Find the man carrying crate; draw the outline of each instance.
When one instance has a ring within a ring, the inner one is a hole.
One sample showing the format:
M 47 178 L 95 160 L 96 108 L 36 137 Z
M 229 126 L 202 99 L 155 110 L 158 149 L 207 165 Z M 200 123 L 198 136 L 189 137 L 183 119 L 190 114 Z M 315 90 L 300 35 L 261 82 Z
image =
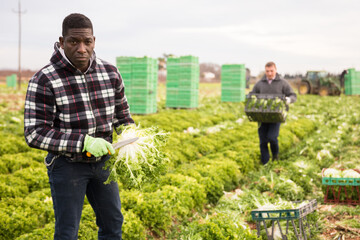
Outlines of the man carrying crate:
M 296 102 L 297 97 L 290 85 L 285 79 L 281 78 L 279 74 L 277 74 L 277 70 L 276 66 L 274 62 L 268 62 L 265 66 L 265 74 L 262 79 L 257 82 L 254 87 L 251 93 L 258 94 L 284 94 L 286 98 L 286 103 L 288 104 Z M 260 143 L 261 162 L 265 165 L 269 160 L 270 158 L 268 146 L 268 143 L 270 143 L 270 147 L 272 154 L 272 159 L 277 161 L 279 152 L 278 139 L 280 127 L 280 122 L 273 123 L 269 123 L 261 122 L 259 125 L 258 131 Z

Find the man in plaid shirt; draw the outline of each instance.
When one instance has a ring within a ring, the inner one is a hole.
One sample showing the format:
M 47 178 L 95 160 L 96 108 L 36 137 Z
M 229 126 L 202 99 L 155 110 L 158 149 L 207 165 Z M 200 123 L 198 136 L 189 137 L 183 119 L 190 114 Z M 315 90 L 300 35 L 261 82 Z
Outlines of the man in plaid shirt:
M 106 185 L 102 183 L 107 179 L 109 172 L 103 169 L 105 161 L 109 159 L 109 152 L 114 154 L 114 150 L 111 144 L 113 130 L 120 126 L 134 123 L 129 111 L 129 107 L 124 92 L 124 86 L 119 72 L 116 67 L 96 57 L 94 52 L 95 42 L 91 20 L 81 14 L 71 14 L 63 20 L 62 34 L 55 46 L 55 50 L 49 63 L 31 78 L 27 91 L 24 116 L 25 138 L 29 146 L 48 151 L 45 161 L 47 167 L 55 215 L 55 230 L 54 239 L 76 240 L 78 236 L 78 231 L 85 194 L 93 208 L 96 216 L 96 222 L 99 228 L 98 239 L 122 239 L 121 229 L 123 221 L 118 186 L 116 182 Z M 92 153 L 93 158 L 86 157 L 86 152 Z

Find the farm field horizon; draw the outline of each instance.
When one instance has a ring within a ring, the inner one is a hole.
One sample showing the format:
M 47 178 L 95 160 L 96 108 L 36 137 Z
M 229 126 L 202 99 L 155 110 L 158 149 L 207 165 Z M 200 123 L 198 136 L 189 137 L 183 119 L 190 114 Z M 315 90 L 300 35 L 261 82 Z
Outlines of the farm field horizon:
M 264 166 L 260 162 L 259 142 L 257 132 L 257 123 L 249 121 L 244 112 L 244 102 L 221 102 L 221 83 L 199 83 L 199 104 L 197 108 L 189 109 L 165 108 L 166 89 L 164 84 L 158 84 L 157 113 L 146 115 L 133 114 L 134 121 L 143 128 L 155 126 L 169 134 L 169 139 L 164 151 L 169 160 L 166 169 L 156 182 L 147 183 L 141 188 L 128 188 L 119 181 L 120 195 L 124 217 L 123 234 L 124 239 L 180 239 L 178 240 L 266 239 L 265 228 L 261 228 L 261 236 L 257 237 L 256 223 L 251 216 L 251 211 L 257 209 L 259 205 L 274 204 L 280 201 L 308 201 L 316 199 L 318 209 L 307 216 L 308 230 L 311 234 L 310 239 L 360 239 L 360 205 L 341 205 L 324 203 L 326 188 L 322 183 L 322 169 L 327 168 L 350 169 L 360 169 L 360 96 L 336 96 L 298 95 L 297 101 L 290 106 L 286 122 L 281 125 L 279 140 L 280 148 L 279 161 L 271 162 Z M 0 146 L 0 216 L 2 220 L 0 224 L 0 239 L 52 239 L 54 231 L 54 217 L 46 167 L 43 162 L 46 152 L 28 147 L 25 142 L 23 134 L 23 107 L 26 88 L 23 84 L 21 92 L 0 85 L 0 135 L 3 142 Z M 79 232 L 79 239 L 97 239 L 97 228 L 91 205 L 85 200 Z M 296 239 L 291 226 L 288 239 Z M 356 197 L 356 187 L 348 190 Z M 279 226 L 285 227 L 282 221 Z M 278 226 L 276 233 L 280 235 Z

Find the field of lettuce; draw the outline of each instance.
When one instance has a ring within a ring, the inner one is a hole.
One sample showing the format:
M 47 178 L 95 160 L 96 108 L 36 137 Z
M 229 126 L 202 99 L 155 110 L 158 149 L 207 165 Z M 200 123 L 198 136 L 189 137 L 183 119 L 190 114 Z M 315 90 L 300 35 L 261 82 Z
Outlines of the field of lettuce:
M 245 116 L 243 103 L 224 103 L 220 101 L 220 84 L 200 84 L 200 103 L 198 109 L 165 109 L 164 85 L 159 86 L 158 113 L 149 115 L 133 115 L 135 122 L 144 128 L 154 126 L 170 133 L 165 152 L 170 161 L 163 175 L 155 182 L 146 184 L 140 189 L 126 188 L 119 182 L 124 217 L 123 238 L 127 240 L 156 239 L 198 240 L 253 239 L 266 239 L 263 230 L 261 238 L 257 237 L 255 223 L 251 218 L 250 212 L 262 204 L 269 204 L 284 200 L 288 201 L 316 199 L 318 203 L 318 210 L 308 216 L 312 235 L 311 239 L 360 239 L 360 206 L 335 205 L 323 204 L 324 196 L 324 188 L 321 183 L 321 169 L 326 168 L 360 168 L 360 96 L 323 97 L 315 96 L 298 96 L 298 101 L 291 106 L 286 123 L 281 126 L 279 141 L 280 145 L 280 160 L 264 166 L 260 165 L 257 129 L 257 123 L 249 122 Z M 20 93 L 0 87 L 0 207 L 0 239 L 14 239 L 18 240 L 33 239 L 52 239 L 54 231 L 54 218 L 46 168 L 43 162 L 45 152 L 29 148 L 24 141 L 23 132 L 23 109 L 25 89 Z M 84 240 L 97 239 L 97 228 L 92 210 L 86 199 L 84 206 L 78 239 Z

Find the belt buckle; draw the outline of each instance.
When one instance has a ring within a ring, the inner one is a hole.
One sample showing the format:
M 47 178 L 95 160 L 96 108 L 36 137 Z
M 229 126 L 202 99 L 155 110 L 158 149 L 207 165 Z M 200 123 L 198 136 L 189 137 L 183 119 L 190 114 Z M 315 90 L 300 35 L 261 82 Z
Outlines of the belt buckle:
M 102 156 L 98 157 L 95 157 L 95 160 L 96 162 L 101 161 L 102 157 Z

